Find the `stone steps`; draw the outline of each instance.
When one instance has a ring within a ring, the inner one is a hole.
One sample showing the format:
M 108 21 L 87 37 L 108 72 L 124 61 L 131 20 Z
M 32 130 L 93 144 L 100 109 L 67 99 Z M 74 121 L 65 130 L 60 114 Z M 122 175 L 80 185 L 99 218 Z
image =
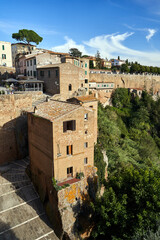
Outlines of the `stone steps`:
M 0 240 L 41 240 L 58 240 L 45 214 L 43 206 L 35 189 L 25 171 L 26 168 L 29 163 L 29 159 L 25 157 L 25 159 L 1 166 L 0 167 Z

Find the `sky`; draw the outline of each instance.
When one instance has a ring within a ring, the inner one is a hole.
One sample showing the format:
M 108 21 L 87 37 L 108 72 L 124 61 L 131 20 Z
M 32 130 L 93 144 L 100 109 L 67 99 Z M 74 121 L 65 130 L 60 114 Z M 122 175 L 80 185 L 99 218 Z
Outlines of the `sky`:
M 101 57 L 109 59 L 119 57 L 122 59 L 127 59 L 130 61 L 137 61 L 143 65 L 156 66 L 160 67 L 160 0 L 78 0 L 37 0 L 17 1 L 10 0 L 9 2 L 5 1 L 1 1 L 0 28 L 0 41 L 5 41 L 13 43 L 17 41 L 12 38 L 12 33 L 16 33 L 20 29 L 28 29 L 33 30 L 43 37 L 43 41 L 38 46 L 43 48 L 61 52 L 68 52 L 70 48 L 77 48 L 84 54 L 95 56 L 97 49 L 100 53 Z

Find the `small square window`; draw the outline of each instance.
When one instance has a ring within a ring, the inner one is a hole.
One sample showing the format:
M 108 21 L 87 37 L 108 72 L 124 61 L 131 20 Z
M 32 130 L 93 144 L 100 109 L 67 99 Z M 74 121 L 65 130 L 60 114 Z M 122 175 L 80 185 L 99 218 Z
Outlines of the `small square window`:
M 88 158 L 86 158 L 88 157 L 84 158 L 84 164 L 87 164 L 88 162 Z
M 69 167 L 68 169 L 67 167 L 67 177 L 73 177 L 73 167 Z
M 88 114 L 87 112 L 84 116 L 84 120 L 88 120 Z
M 67 155 L 72 155 L 73 153 L 73 145 L 69 145 L 69 147 L 68 145 L 66 149 Z
M 6 54 L 2 54 L 2 59 L 6 59 Z
M 88 142 L 85 142 L 84 144 L 84 148 L 88 148 Z

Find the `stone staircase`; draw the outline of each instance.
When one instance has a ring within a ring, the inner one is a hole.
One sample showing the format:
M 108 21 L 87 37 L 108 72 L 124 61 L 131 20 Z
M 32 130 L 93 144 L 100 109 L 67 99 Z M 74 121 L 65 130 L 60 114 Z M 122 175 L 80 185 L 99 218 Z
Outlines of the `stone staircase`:
M 19 161 L 15 161 L 6 165 L 0 166 L 0 240 L 58 240 L 50 224 L 44 211 L 43 206 L 35 189 L 25 171 L 26 168 L 29 163 L 29 158 L 24 159 Z

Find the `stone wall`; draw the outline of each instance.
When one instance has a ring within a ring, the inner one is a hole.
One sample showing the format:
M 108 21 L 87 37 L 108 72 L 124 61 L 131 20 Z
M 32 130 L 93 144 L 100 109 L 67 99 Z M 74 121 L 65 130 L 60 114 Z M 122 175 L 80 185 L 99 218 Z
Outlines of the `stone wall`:
M 82 206 L 89 204 L 91 200 L 94 200 L 96 195 L 97 189 L 97 183 L 98 181 L 96 172 L 98 172 L 96 168 L 90 165 L 85 167 L 84 178 L 75 183 L 71 184 L 71 185 L 61 190 L 57 191 L 53 185 L 51 179 L 47 176 L 40 170 L 38 168 L 31 174 L 32 180 L 37 190 L 44 205 L 47 214 L 53 226 L 54 230 L 56 234 L 59 239 L 82 239 L 78 235 L 77 228 L 78 226 L 77 221 L 77 217 L 80 211 Z
M 10 72 L 15 73 L 15 68 L 14 67 L 10 67 L 0 66 L 0 73 L 3 74 L 6 72 L 10 73 L 12 73 Z
M 24 157 L 28 154 L 28 136 L 27 119 L 25 114 L 24 113 L 25 110 L 32 107 L 32 101 L 38 99 L 42 96 L 42 93 L 35 93 L 31 92 L 33 93 L 22 94 L 0 95 L 0 164 L 2 164 L 16 159 L 20 159 Z
M 90 73 L 90 82 L 102 82 L 106 83 L 108 82 L 112 82 L 115 84 L 115 88 L 119 87 L 124 88 L 143 88 L 145 87 L 148 92 L 151 88 L 153 88 L 154 93 L 158 91 L 160 88 L 160 76 L 152 75 L 138 75 L 132 74 L 134 75 L 124 74 L 102 74 L 98 73 L 96 74 L 94 73 Z

